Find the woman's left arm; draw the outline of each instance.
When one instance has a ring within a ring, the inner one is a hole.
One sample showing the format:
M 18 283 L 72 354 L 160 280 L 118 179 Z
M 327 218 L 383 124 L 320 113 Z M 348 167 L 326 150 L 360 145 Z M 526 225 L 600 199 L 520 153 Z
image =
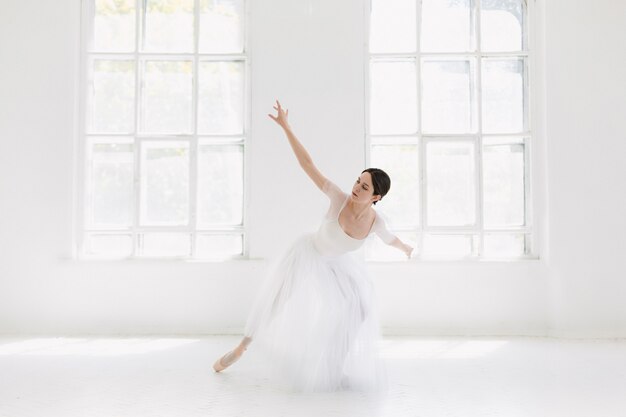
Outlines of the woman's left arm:
M 396 237 L 394 240 L 389 243 L 388 244 L 404 252 L 408 259 L 409 257 L 410 259 L 413 249 L 410 245 L 406 244 Z
M 387 229 L 386 223 L 384 219 L 377 212 L 376 226 L 375 230 L 376 234 L 380 237 L 382 241 L 388 245 L 392 246 L 404 252 L 409 259 L 414 248 L 403 242 L 396 236 Z

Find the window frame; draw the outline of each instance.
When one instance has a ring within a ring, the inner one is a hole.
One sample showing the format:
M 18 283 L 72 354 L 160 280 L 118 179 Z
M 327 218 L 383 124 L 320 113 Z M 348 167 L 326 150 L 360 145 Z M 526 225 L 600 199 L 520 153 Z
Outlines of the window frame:
M 158 53 L 141 51 L 141 35 L 144 28 L 142 14 L 143 0 L 135 0 L 135 29 L 134 52 L 94 52 L 89 50 L 95 4 L 94 0 L 80 0 L 80 29 L 78 69 L 76 88 L 78 96 L 75 102 L 77 121 L 74 125 L 74 177 L 72 182 L 74 214 L 72 236 L 72 254 L 74 259 L 81 261 L 149 261 L 158 260 L 198 262 L 210 262 L 249 259 L 248 201 L 249 197 L 249 150 L 251 93 L 250 89 L 249 18 L 249 0 L 242 0 L 243 48 L 242 53 L 199 53 L 200 0 L 193 0 L 194 26 L 192 51 L 187 53 Z M 141 152 L 144 143 L 154 141 L 177 141 L 188 144 L 189 154 L 188 224 L 184 226 L 140 226 L 141 170 Z M 112 139 L 130 139 L 133 146 L 133 179 L 132 226 L 124 229 L 90 228 L 87 221 L 87 192 L 89 168 L 89 144 L 93 138 Z M 242 225 L 225 226 L 197 229 L 197 161 L 200 147 L 207 138 L 212 138 L 210 146 L 236 145 L 242 148 Z M 158 134 L 142 132 L 140 128 L 140 116 L 142 69 L 147 60 L 191 60 L 193 70 L 191 77 L 191 131 L 187 133 Z M 132 132 L 89 132 L 87 123 L 89 101 L 90 77 L 89 64 L 95 59 L 120 59 L 132 61 L 135 65 L 134 127 Z M 199 104 L 198 98 L 199 62 L 223 62 L 227 61 L 241 62 L 243 73 L 243 125 L 241 134 L 199 134 L 197 121 Z M 190 256 L 154 256 L 142 255 L 140 250 L 141 238 L 144 232 L 182 232 L 190 235 Z M 242 235 L 242 254 L 217 258 L 195 258 L 197 235 L 221 235 L 225 234 Z M 86 237 L 89 233 L 111 235 L 128 234 L 132 236 L 133 249 L 131 256 L 96 256 L 88 254 Z
M 365 1 L 364 25 L 366 32 L 364 42 L 364 102 L 365 160 L 367 166 L 371 166 L 371 154 L 374 146 L 414 145 L 418 148 L 419 179 L 419 223 L 414 227 L 389 228 L 394 232 L 415 234 L 417 238 L 414 254 L 409 261 L 415 263 L 434 262 L 438 263 L 535 261 L 540 259 L 539 247 L 540 235 L 536 226 L 535 215 L 538 205 L 534 174 L 539 157 L 535 152 L 534 140 L 538 137 L 534 124 L 537 108 L 534 88 L 537 76 L 535 67 L 536 31 L 534 1 L 522 0 L 525 4 L 523 43 L 524 48 L 520 51 L 494 52 L 481 52 L 481 0 L 474 0 L 470 11 L 474 34 L 475 50 L 464 52 L 421 52 L 420 38 L 421 30 L 421 0 L 416 0 L 416 51 L 408 53 L 370 53 L 370 39 L 372 0 Z M 463 142 L 470 140 L 475 143 L 474 162 L 476 167 L 475 200 L 476 220 L 475 225 L 466 227 L 448 226 L 427 226 L 426 219 L 427 198 L 426 144 L 438 138 Z M 472 93 L 470 103 L 475 121 L 473 133 L 439 134 L 423 132 L 422 105 L 422 80 L 421 75 L 424 58 L 467 58 L 475 60 L 474 73 L 470 78 Z M 483 219 L 483 137 L 503 137 L 520 138 L 524 148 L 524 226 L 518 227 L 485 229 Z M 370 133 L 371 73 L 372 63 L 382 59 L 414 60 L 416 67 L 416 89 L 418 130 L 413 134 Z M 523 132 L 507 134 L 485 134 L 482 130 L 482 59 L 499 58 L 521 58 L 524 64 L 523 85 L 525 93 L 523 107 L 525 125 Z M 435 232 L 443 234 L 459 234 L 464 232 L 472 239 L 471 234 L 478 235 L 478 247 L 473 246 L 470 255 L 462 257 L 423 257 L 424 234 Z M 484 256 L 484 234 L 524 234 L 524 255 L 506 257 Z M 390 259 L 374 259 L 367 250 L 365 258 L 368 262 L 398 262 Z M 371 138 L 393 136 L 399 139 L 395 142 L 377 142 Z

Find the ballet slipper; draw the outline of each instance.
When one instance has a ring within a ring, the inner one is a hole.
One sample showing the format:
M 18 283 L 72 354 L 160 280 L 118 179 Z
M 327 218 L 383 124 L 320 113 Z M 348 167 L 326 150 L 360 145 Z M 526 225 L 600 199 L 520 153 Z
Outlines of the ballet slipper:
M 243 352 L 248 349 L 244 348 L 242 351 L 239 347 L 227 353 L 221 357 L 214 363 L 213 368 L 217 373 L 222 371 L 237 361 L 242 356 Z

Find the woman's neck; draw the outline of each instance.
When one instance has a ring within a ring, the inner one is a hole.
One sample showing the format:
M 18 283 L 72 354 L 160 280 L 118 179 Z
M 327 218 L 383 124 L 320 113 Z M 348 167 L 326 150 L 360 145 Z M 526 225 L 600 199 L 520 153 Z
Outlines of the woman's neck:
M 366 203 L 362 204 L 356 203 L 351 200 L 347 202 L 350 209 L 350 211 L 353 215 L 354 218 L 358 220 L 364 217 L 367 213 L 370 207 L 371 206 Z

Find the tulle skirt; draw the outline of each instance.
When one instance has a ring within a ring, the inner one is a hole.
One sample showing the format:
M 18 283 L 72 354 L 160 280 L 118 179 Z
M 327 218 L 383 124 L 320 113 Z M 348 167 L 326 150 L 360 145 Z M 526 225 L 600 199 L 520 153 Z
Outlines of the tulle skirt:
M 252 339 L 251 349 L 260 350 L 271 365 L 269 378 L 284 383 L 293 390 L 302 392 L 350 390 L 384 392 L 388 389 L 386 369 L 378 353 L 378 342 L 380 338 L 380 329 L 374 302 L 372 281 L 365 267 L 349 253 L 337 256 L 326 256 L 319 253 L 313 244 L 313 233 L 303 235 L 271 266 L 261 286 L 247 321 L 244 334 Z

